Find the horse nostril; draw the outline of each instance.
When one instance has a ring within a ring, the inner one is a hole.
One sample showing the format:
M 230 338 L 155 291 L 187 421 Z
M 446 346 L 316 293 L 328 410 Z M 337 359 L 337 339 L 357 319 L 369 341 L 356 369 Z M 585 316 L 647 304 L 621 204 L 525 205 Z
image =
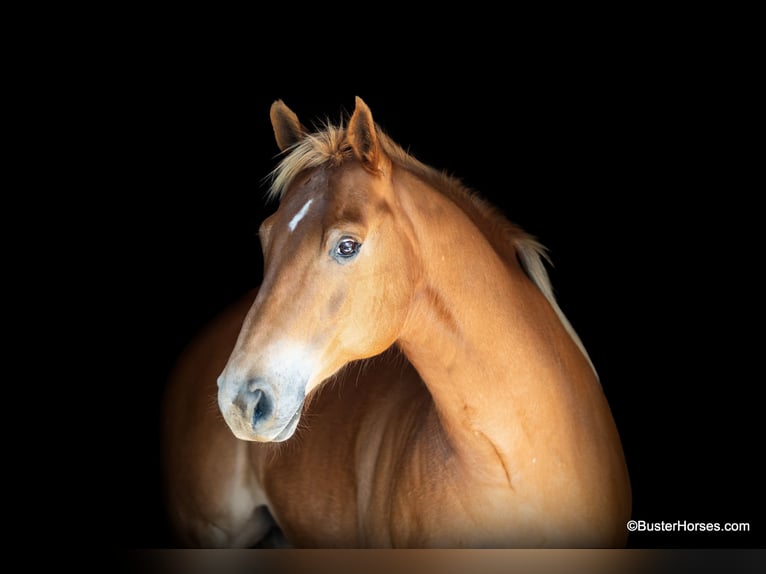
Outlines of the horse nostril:
M 247 382 L 238 394 L 233 403 L 244 417 L 250 417 L 250 424 L 254 430 L 271 416 L 273 409 L 273 401 L 267 387 L 264 387 L 264 380 L 257 378 Z
M 255 429 L 272 415 L 273 407 L 273 401 L 270 394 L 265 389 L 256 387 L 252 382 L 248 384 L 248 389 L 247 393 L 249 402 L 252 409 L 251 422 L 253 429 Z
M 252 390 L 252 400 L 254 405 L 253 410 L 253 426 L 255 427 L 258 423 L 267 413 L 267 401 L 264 393 L 261 389 Z

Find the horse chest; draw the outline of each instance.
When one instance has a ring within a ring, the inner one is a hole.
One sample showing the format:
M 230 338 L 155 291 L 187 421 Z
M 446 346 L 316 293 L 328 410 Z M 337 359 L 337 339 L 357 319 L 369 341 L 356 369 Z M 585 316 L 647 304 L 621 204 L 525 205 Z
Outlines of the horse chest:
M 472 485 L 459 478 L 456 463 L 438 442 L 434 442 L 426 433 L 399 432 L 392 427 L 386 432 L 373 432 L 373 425 L 359 429 L 353 449 L 332 446 L 321 437 L 304 436 L 301 449 L 284 449 L 284 455 L 270 466 L 266 484 L 272 512 L 287 536 L 298 547 L 422 547 L 438 545 L 468 546 L 470 534 L 476 530 L 477 509 L 469 500 L 477 495 L 482 498 L 480 484 Z M 345 441 L 336 441 L 334 445 L 349 444 Z

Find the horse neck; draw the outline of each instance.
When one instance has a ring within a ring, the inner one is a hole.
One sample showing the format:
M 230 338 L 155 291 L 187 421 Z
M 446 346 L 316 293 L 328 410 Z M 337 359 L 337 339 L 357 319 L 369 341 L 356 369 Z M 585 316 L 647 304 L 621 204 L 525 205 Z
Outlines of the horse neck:
M 588 362 L 565 329 L 555 311 L 515 260 L 503 260 L 483 233 L 456 203 L 413 177 L 402 176 L 402 206 L 412 224 L 412 234 L 420 256 L 421 274 L 407 322 L 397 343 L 419 373 L 431 393 L 442 427 L 455 451 L 472 465 L 489 460 L 496 471 L 500 460 L 504 476 L 509 482 L 521 459 L 534 459 L 534 452 L 543 452 L 561 426 L 573 422 L 585 387 L 591 395 L 599 385 Z

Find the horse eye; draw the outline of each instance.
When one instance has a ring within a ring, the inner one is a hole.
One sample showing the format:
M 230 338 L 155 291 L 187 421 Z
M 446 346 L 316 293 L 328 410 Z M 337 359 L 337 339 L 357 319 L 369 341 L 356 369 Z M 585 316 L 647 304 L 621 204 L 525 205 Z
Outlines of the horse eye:
M 338 244 L 335 251 L 336 255 L 342 258 L 348 259 L 354 257 L 359 251 L 361 244 L 358 242 L 350 238 L 343 238 Z

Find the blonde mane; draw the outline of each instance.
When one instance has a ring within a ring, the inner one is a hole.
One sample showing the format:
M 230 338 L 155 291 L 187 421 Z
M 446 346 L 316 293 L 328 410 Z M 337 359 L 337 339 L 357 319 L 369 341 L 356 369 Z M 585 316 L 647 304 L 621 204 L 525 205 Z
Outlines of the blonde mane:
M 544 260 L 551 264 L 546 248 L 533 237 L 511 222 L 497 209 L 467 187 L 457 178 L 422 163 L 399 146 L 376 125 L 377 138 L 383 150 L 395 165 L 408 171 L 446 196 L 459 206 L 481 231 L 500 256 L 509 262 L 517 260 L 528 276 L 543 294 L 553 308 L 566 330 L 589 362 L 597 377 L 597 372 L 581 340 L 557 303 Z M 296 177 L 305 170 L 327 165 L 336 166 L 353 157 L 352 148 L 346 137 L 346 131 L 343 123 L 335 126 L 326 121 L 318 130 L 308 134 L 297 143 L 284 150 L 284 156 L 270 175 L 272 183 L 266 198 L 280 200 Z

